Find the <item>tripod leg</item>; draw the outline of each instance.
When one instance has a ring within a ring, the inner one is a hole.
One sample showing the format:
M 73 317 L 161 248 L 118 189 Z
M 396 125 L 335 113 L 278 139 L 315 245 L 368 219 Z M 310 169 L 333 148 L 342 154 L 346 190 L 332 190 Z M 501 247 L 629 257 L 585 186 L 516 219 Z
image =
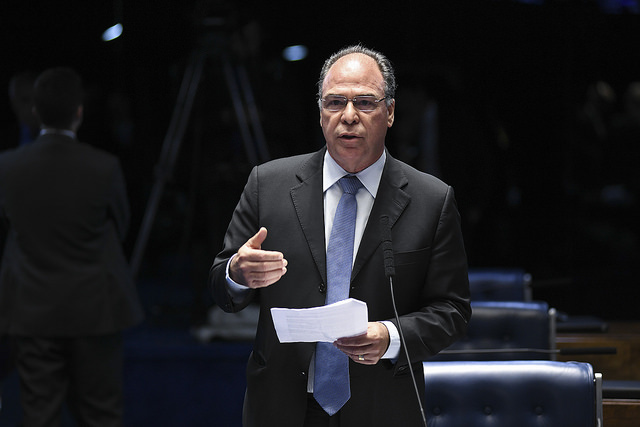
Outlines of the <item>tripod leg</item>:
M 186 69 L 178 96 L 178 98 L 168 130 L 164 140 L 159 160 L 155 170 L 156 178 L 152 188 L 138 236 L 134 248 L 131 261 L 131 273 L 136 277 L 138 273 L 141 261 L 162 194 L 166 183 L 172 175 L 175 162 L 186 128 L 202 73 L 206 53 L 202 49 L 193 52 Z
M 257 165 L 258 161 L 248 123 L 242 102 L 237 81 L 234 75 L 232 67 L 227 57 L 223 57 L 223 66 L 228 88 L 231 96 L 243 141 L 246 154 L 248 160 L 251 165 Z
M 252 89 L 248 75 L 244 66 L 238 66 L 237 69 L 241 87 L 247 107 L 252 126 L 253 125 L 255 141 L 261 162 L 265 162 L 270 158 L 263 130 L 261 124 Z

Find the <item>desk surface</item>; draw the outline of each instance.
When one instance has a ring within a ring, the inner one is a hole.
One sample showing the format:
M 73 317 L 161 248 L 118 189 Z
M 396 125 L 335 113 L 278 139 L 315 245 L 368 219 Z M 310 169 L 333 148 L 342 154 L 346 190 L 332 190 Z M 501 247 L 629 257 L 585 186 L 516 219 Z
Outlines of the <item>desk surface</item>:
M 640 322 L 609 322 L 608 332 L 596 332 L 582 333 L 578 332 L 564 333 L 558 333 L 556 339 L 557 348 L 615 347 L 617 350 L 616 354 L 608 355 L 558 355 L 557 359 L 561 361 L 578 361 L 591 363 L 595 371 L 602 373 L 604 379 L 617 380 L 640 380 L 640 332 Z
M 610 427 L 637 427 L 640 416 L 640 400 L 614 399 L 605 399 L 603 402 L 603 425 Z

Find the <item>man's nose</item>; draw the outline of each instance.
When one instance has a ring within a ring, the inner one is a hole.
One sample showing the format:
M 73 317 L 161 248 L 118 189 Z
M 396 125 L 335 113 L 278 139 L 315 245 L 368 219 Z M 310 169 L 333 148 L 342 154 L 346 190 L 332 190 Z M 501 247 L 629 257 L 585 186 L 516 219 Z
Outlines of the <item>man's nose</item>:
M 357 109 L 354 105 L 352 101 L 349 100 L 343 111 L 343 116 L 342 114 L 343 121 L 350 124 L 359 121 L 359 113 Z

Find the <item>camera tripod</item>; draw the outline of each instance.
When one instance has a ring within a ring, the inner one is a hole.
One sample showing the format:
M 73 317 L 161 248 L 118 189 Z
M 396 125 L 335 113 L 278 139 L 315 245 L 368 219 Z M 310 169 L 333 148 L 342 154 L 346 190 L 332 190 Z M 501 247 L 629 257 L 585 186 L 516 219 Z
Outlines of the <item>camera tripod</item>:
M 229 42 L 224 35 L 208 34 L 201 38 L 199 45 L 192 52 L 188 61 L 167 132 L 164 139 L 159 159 L 155 169 L 155 178 L 132 254 L 130 266 L 135 278 L 138 274 L 140 266 L 166 183 L 172 178 L 176 162 L 189 120 L 207 60 L 214 59 L 221 65 L 227 87 L 233 106 L 248 163 L 253 166 L 268 160 L 269 155 L 263 131 L 260 122 L 252 90 L 245 66 L 232 63 L 227 47 Z

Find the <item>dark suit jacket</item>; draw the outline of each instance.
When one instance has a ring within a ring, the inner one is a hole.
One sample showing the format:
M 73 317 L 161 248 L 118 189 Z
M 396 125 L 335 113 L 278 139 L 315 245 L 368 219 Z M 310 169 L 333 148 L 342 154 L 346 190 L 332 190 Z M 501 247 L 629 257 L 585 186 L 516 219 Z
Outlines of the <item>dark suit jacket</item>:
M 260 316 L 253 350 L 248 363 L 244 417 L 246 426 L 301 426 L 305 415 L 307 374 L 315 343 L 279 344 L 270 314 L 270 307 L 304 308 L 323 305 L 325 301 L 326 266 L 323 210 L 322 167 L 325 148 L 315 153 L 276 160 L 254 168 L 232 218 L 225 239 L 223 251 L 217 256 L 211 270 L 211 279 L 216 302 L 224 311 L 232 312 L 240 310 L 252 301 L 260 301 Z M 396 303 L 421 393 L 424 387 L 420 360 L 425 360 L 453 342 L 464 333 L 470 313 L 467 266 L 458 213 L 452 189 L 432 176 L 420 172 L 388 155 L 377 195 L 354 263 L 350 296 L 366 302 L 370 321 L 395 320 L 388 281 L 385 277 L 379 218 L 388 214 L 391 223 L 396 270 L 394 285 Z M 405 355 L 402 350 L 397 364 L 385 359 L 372 367 L 350 362 L 351 397 L 340 413 L 343 426 L 360 426 L 420 425 L 421 419 Z M 287 273 L 276 283 L 264 289 L 250 291 L 248 298 L 240 304 L 234 304 L 226 290 L 225 269 L 229 257 L 261 227 L 265 226 L 269 232 L 262 249 L 282 251 L 289 262 Z
M 0 154 L 0 220 L 4 219 L 10 226 L 0 270 L 0 334 L 51 336 L 74 336 L 113 333 L 141 321 L 142 312 L 121 244 L 127 228 L 130 214 L 123 174 L 117 157 L 65 136 L 49 134 L 39 137 L 34 143 Z

